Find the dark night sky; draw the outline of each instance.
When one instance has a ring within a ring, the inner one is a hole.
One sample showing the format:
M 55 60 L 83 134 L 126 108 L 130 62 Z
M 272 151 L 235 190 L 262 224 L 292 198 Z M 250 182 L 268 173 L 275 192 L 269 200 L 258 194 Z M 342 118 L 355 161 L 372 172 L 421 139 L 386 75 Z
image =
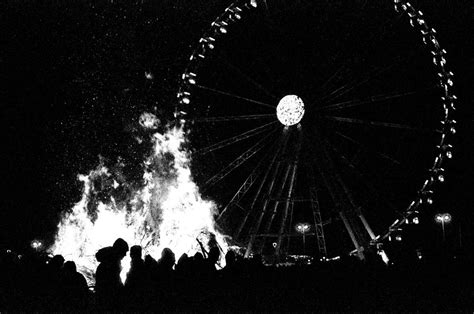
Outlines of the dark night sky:
M 149 150 L 146 146 L 138 144 L 133 138 L 141 132 L 135 124 L 142 111 L 156 112 L 159 116 L 169 116 L 172 110 L 179 75 L 184 69 L 192 46 L 201 35 L 201 31 L 230 1 L 147 1 L 143 4 L 129 4 L 134 1 L 111 4 L 106 1 L 48 1 L 29 1 L 3 1 L 0 5 L 0 133 L 1 140 L 0 175 L 2 182 L 0 205 L 0 245 L 21 246 L 34 237 L 50 237 L 54 233 L 60 211 L 71 207 L 79 198 L 81 186 L 75 177 L 80 173 L 86 173 L 97 165 L 100 155 L 104 156 L 107 163 L 114 164 L 118 156 L 122 157 L 127 165 L 125 173 L 132 180 L 139 172 L 140 162 Z M 472 237 L 472 207 L 473 169 L 472 162 L 474 155 L 472 93 L 474 57 L 474 40 L 472 34 L 474 5 L 468 0 L 450 1 L 416 1 L 430 23 L 437 29 L 440 41 L 448 52 L 448 60 L 455 77 L 458 99 L 458 133 L 455 157 L 448 167 L 447 183 L 442 188 L 431 211 L 450 209 L 456 219 L 464 224 L 467 237 Z M 153 72 L 154 80 L 146 80 L 144 72 Z

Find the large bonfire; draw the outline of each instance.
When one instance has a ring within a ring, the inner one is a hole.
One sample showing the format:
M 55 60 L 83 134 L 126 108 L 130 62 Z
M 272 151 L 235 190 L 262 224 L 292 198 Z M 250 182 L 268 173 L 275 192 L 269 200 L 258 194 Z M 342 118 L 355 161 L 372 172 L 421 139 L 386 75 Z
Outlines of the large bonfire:
M 100 248 L 112 245 L 115 240 L 120 237 L 127 241 L 129 245 L 141 245 L 146 253 L 158 259 L 162 250 L 167 247 L 173 250 L 177 257 L 184 253 L 191 255 L 201 250 L 198 238 L 207 250 L 211 242 L 217 245 L 225 252 L 227 247 L 224 237 L 216 230 L 213 216 L 216 205 L 211 201 L 205 200 L 201 197 L 197 185 L 193 182 L 190 167 L 190 156 L 184 147 L 185 133 L 181 127 L 172 127 L 162 133 L 157 132 L 152 135 L 152 153 L 144 162 L 143 183 L 138 187 L 134 188 L 124 180 L 120 173 L 109 169 L 102 163 L 88 174 L 77 177 L 83 184 L 83 192 L 81 198 L 70 211 L 65 212 L 59 224 L 55 242 L 51 249 L 54 254 L 61 254 L 67 259 L 75 261 L 80 271 L 92 282 L 97 264 L 95 254 Z M 153 114 L 145 113 L 140 118 L 140 126 L 151 129 L 157 126 L 158 120 Z M 122 278 L 126 273 L 129 263 L 126 257 L 122 263 L 123 267 Z

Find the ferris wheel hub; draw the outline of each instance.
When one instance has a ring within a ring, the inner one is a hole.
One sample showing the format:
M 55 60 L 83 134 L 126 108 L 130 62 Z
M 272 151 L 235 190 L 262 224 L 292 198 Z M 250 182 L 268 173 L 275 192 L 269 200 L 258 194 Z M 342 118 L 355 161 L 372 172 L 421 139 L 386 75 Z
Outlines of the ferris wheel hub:
M 295 95 L 286 95 L 280 100 L 276 110 L 278 119 L 283 125 L 287 126 L 291 126 L 299 123 L 303 117 L 305 111 L 304 106 L 303 100 L 299 97 Z

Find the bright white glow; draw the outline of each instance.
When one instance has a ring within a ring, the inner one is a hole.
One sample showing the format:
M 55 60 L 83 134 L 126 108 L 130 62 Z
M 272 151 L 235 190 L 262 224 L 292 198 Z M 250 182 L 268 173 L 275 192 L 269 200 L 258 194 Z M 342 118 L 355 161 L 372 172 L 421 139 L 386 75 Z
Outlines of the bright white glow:
M 158 118 L 153 114 L 145 112 L 145 113 L 142 114 L 139 119 L 139 123 L 143 128 L 150 129 L 156 129 L 158 126 L 160 122 Z
M 294 125 L 300 122 L 303 116 L 305 111 L 303 102 L 301 98 L 295 95 L 287 95 L 281 99 L 277 107 L 277 118 L 283 125 L 288 126 Z
M 441 223 L 449 223 L 451 221 L 452 217 L 449 213 L 444 213 L 442 214 L 436 214 L 435 217 L 436 222 Z
M 150 72 L 145 72 L 145 78 L 149 80 L 152 80 L 154 77 L 152 73 Z
M 37 240 L 33 240 L 31 243 L 31 247 L 36 250 L 39 250 L 42 246 L 43 245 L 41 241 Z
M 388 265 L 389 259 L 387 255 L 384 250 L 380 250 L 376 253 L 378 253 L 378 255 L 380 255 L 383 261 L 386 265 Z
M 310 225 L 306 223 L 301 223 L 297 224 L 295 228 L 296 228 L 297 231 L 301 233 L 305 233 L 310 229 Z
M 143 185 L 139 188 L 134 188 L 122 178 L 110 172 L 104 165 L 100 165 L 87 175 L 80 175 L 79 179 L 83 184 L 83 193 L 81 198 L 72 209 L 64 214 L 59 224 L 55 243 L 51 249 L 54 254 L 62 254 L 66 260 L 74 260 L 78 266 L 78 270 L 92 283 L 97 264 L 95 254 L 100 248 L 112 245 L 117 238 L 122 237 L 130 245 L 142 245 L 144 254 L 159 258 L 163 249 L 167 247 L 174 251 L 177 259 L 184 253 L 192 255 L 201 250 L 197 240 L 198 236 L 206 248 L 211 234 L 215 235 L 216 241 L 225 254 L 227 246 L 224 236 L 216 231 L 213 216 L 216 204 L 201 197 L 197 185 L 193 182 L 189 165 L 190 161 L 188 153 L 183 147 L 185 139 L 183 130 L 175 127 L 163 134 L 155 133 L 152 140 L 153 148 L 152 154 L 144 161 Z M 114 180 L 130 189 L 127 198 L 118 200 L 114 198 L 112 193 L 108 199 L 97 199 L 102 185 L 113 184 Z M 129 255 L 122 262 L 123 269 L 121 276 L 123 280 L 129 267 Z M 222 255 L 221 266 L 225 263 Z
M 418 217 L 414 217 L 412 221 L 414 225 L 415 224 L 419 224 L 419 218 Z
M 449 214 L 445 214 L 443 218 L 446 223 L 447 223 L 451 221 L 451 215 Z

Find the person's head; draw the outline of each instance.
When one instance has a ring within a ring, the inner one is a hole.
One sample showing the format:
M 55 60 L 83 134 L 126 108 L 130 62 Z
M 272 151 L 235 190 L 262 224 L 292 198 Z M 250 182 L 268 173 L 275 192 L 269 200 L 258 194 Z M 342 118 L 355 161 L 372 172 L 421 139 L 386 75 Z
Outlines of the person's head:
M 193 257 L 193 260 L 197 262 L 199 262 L 203 261 L 204 258 L 203 257 L 202 253 L 198 252 L 197 251 Z
M 68 273 L 75 273 L 76 271 L 76 265 L 74 261 L 68 261 L 64 263 L 63 270 Z
M 185 253 L 183 253 L 180 258 L 179 258 L 177 263 L 180 265 L 185 264 L 189 259 L 188 255 Z
M 119 238 L 114 242 L 113 247 L 114 249 L 117 254 L 117 256 L 121 259 L 125 256 L 129 249 L 127 242 L 121 238 Z
M 56 255 L 50 260 L 49 265 L 52 267 L 56 269 L 60 269 L 63 265 L 65 260 L 63 256 L 61 255 Z
M 173 266 L 175 262 L 175 255 L 172 251 L 172 250 L 168 248 L 164 248 L 162 252 L 161 258 L 161 262 L 168 266 Z
M 142 255 L 142 250 L 141 246 L 137 245 L 135 245 L 130 248 L 130 256 L 132 260 L 139 259 L 141 259 Z

